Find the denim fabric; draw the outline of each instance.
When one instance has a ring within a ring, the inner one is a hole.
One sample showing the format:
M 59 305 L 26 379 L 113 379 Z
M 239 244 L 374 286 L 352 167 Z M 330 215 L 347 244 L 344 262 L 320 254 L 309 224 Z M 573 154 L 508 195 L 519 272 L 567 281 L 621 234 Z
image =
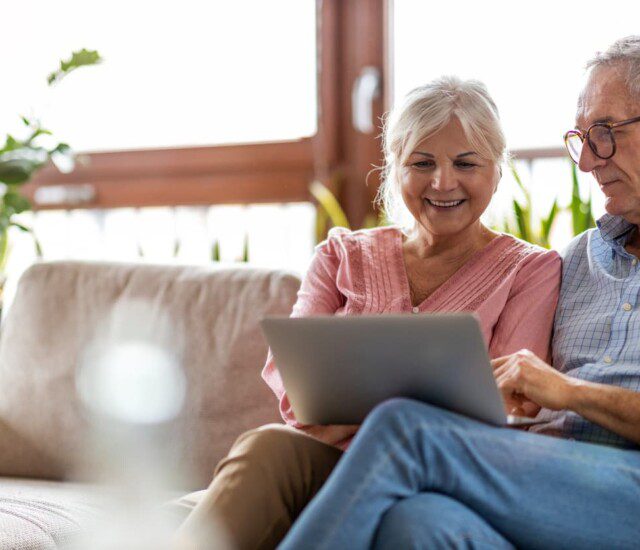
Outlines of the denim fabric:
M 460 548 L 482 550 L 511 550 L 515 549 L 508 541 L 472 510 L 463 504 L 443 494 L 423 492 L 402 500 L 395 504 L 383 515 L 375 540 L 374 550 L 406 550 L 427 548 Z
M 494 539 L 495 546 L 544 549 L 637 548 L 640 530 L 640 452 L 549 437 L 522 431 L 493 427 L 423 403 L 406 399 L 395 399 L 380 405 L 369 416 L 327 483 L 302 514 L 281 546 L 284 550 L 314 548 L 341 549 L 390 548 L 401 525 L 393 522 L 406 523 L 406 513 L 399 509 L 419 495 L 427 495 L 421 503 L 425 510 L 424 525 L 413 527 L 414 548 L 484 548 Z M 428 501 L 436 494 L 443 495 L 460 504 L 440 507 Z M 435 531 L 427 526 L 439 524 Z

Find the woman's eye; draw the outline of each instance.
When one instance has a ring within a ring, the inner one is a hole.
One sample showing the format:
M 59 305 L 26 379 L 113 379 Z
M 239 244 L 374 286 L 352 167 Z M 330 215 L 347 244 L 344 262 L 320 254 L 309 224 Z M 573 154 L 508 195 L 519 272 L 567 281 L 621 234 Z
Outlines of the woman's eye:
M 427 168 L 433 166 L 433 163 L 430 161 L 420 161 L 413 163 L 413 166 L 419 168 Z
M 456 165 L 461 168 L 466 169 L 472 168 L 476 166 L 475 164 L 466 162 L 458 162 Z

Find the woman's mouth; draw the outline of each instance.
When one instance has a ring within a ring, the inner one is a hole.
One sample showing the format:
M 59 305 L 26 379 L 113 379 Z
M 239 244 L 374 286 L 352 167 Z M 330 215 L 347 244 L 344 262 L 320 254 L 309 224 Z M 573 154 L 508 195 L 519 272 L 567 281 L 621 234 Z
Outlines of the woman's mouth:
M 430 205 L 442 209 L 449 209 L 457 207 L 464 203 L 467 200 L 465 199 L 446 201 L 439 201 L 426 198 L 424 200 Z

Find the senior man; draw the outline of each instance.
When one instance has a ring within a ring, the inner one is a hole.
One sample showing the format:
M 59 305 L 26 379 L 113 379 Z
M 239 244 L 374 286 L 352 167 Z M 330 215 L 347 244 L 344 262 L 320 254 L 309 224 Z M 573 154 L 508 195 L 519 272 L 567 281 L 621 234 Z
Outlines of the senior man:
M 619 40 L 588 63 L 588 81 L 578 101 L 576 128 L 564 136 L 570 154 L 581 170 L 592 172 L 606 198 L 606 214 L 598 222 L 598 228 L 578 236 L 566 251 L 560 300 L 556 317 L 553 360 L 555 369 L 527 350 L 493 361 L 494 371 L 508 407 L 518 413 L 537 414 L 544 423 L 526 432 L 493 427 L 413 400 L 394 400 L 381 405 L 368 417 L 351 447 L 315 500 L 308 506 L 281 547 L 286 548 L 546 548 L 635 548 L 640 546 L 640 265 L 640 35 Z

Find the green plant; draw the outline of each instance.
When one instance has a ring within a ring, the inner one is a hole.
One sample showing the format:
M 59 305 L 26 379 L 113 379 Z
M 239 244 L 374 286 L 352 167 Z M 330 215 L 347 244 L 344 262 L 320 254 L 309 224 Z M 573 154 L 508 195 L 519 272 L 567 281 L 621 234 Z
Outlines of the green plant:
M 3 145 L 0 149 L 0 183 L 5 190 L 0 200 L 0 279 L 3 279 L 9 251 L 8 231 L 11 226 L 30 234 L 34 239 L 37 253 L 41 257 L 42 251 L 32 229 L 15 220 L 15 216 L 32 208 L 30 201 L 21 194 L 21 187 L 39 170 L 51 161 L 58 167 L 65 165 L 73 169 L 73 152 L 68 144 L 54 140 L 52 132 L 42 127 L 40 121 L 27 119 L 24 115 L 21 119 L 26 129 L 26 137 L 22 139 L 7 134 Z M 47 81 L 50 86 L 58 84 L 66 75 L 83 66 L 93 65 L 102 61 L 98 52 L 84 49 L 73 53 L 69 60 L 60 62 L 60 67 L 48 76 Z M 54 142 L 47 146 L 41 144 L 42 136 L 48 136 L 48 140 Z
M 555 199 L 548 214 L 539 221 L 535 220 L 533 214 L 531 195 L 529 191 L 523 183 L 521 178 L 514 165 L 510 161 L 509 168 L 516 182 L 524 197 L 524 201 L 521 202 L 514 198 L 512 201 L 514 220 L 515 226 L 507 217 L 503 222 L 503 227 L 499 227 L 499 229 L 532 243 L 546 248 L 550 248 L 550 244 L 549 239 L 552 226 L 559 210 L 557 200 Z
M 580 195 L 576 164 L 571 161 L 572 185 L 572 198 L 569 206 L 572 218 L 572 227 L 574 236 L 579 234 L 591 228 L 595 227 L 596 223 L 592 213 L 592 200 L 590 191 L 586 201 L 582 199 Z
M 318 204 L 316 219 L 316 243 L 321 241 L 326 237 L 329 227 L 343 227 L 351 229 L 347 216 L 336 197 L 327 187 L 318 181 L 314 181 L 310 187 L 310 193 L 314 197 Z M 373 214 L 368 214 L 365 218 L 362 224 L 363 228 L 370 228 L 383 226 L 391 224 L 382 212 L 377 215 Z
M 518 186 L 524 197 L 523 203 L 514 198 L 512 202 L 514 222 L 507 217 L 497 229 L 504 231 L 529 242 L 545 247 L 550 248 L 549 238 L 553 224 L 559 213 L 568 209 L 571 216 L 573 237 L 596 225 L 592 213 L 592 202 L 590 193 L 586 201 L 580 196 L 576 165 L 571 161 L 572 191 L 572 197 L 568 208 L 561 208 L 555 198 L 548 215 L 539 220 L 535 220 L 533 214 L 531 196 L 522 181 L 514 165 L 510 163 L 509 167 Z
M 249 237 L 246 232 L 244 235 L 241 255 L 235 259 L 236 262 L 243 263 L 249 263 Z M 211 253 L 210 257 L 212 262 L 221 262 L 220 247 L 220 241 L 216 238 L 211 245 Z
M 350 225 L 346 215 L 335 195 L 324 185 L 318 181 L 314 181 L 310 186 L 309 191 L 318 203 L 315 232 L 316 234 L 316 242 L 322 241 L 326 236 L 327 232 L 330 227 L 344 227 L 350 229 Z

